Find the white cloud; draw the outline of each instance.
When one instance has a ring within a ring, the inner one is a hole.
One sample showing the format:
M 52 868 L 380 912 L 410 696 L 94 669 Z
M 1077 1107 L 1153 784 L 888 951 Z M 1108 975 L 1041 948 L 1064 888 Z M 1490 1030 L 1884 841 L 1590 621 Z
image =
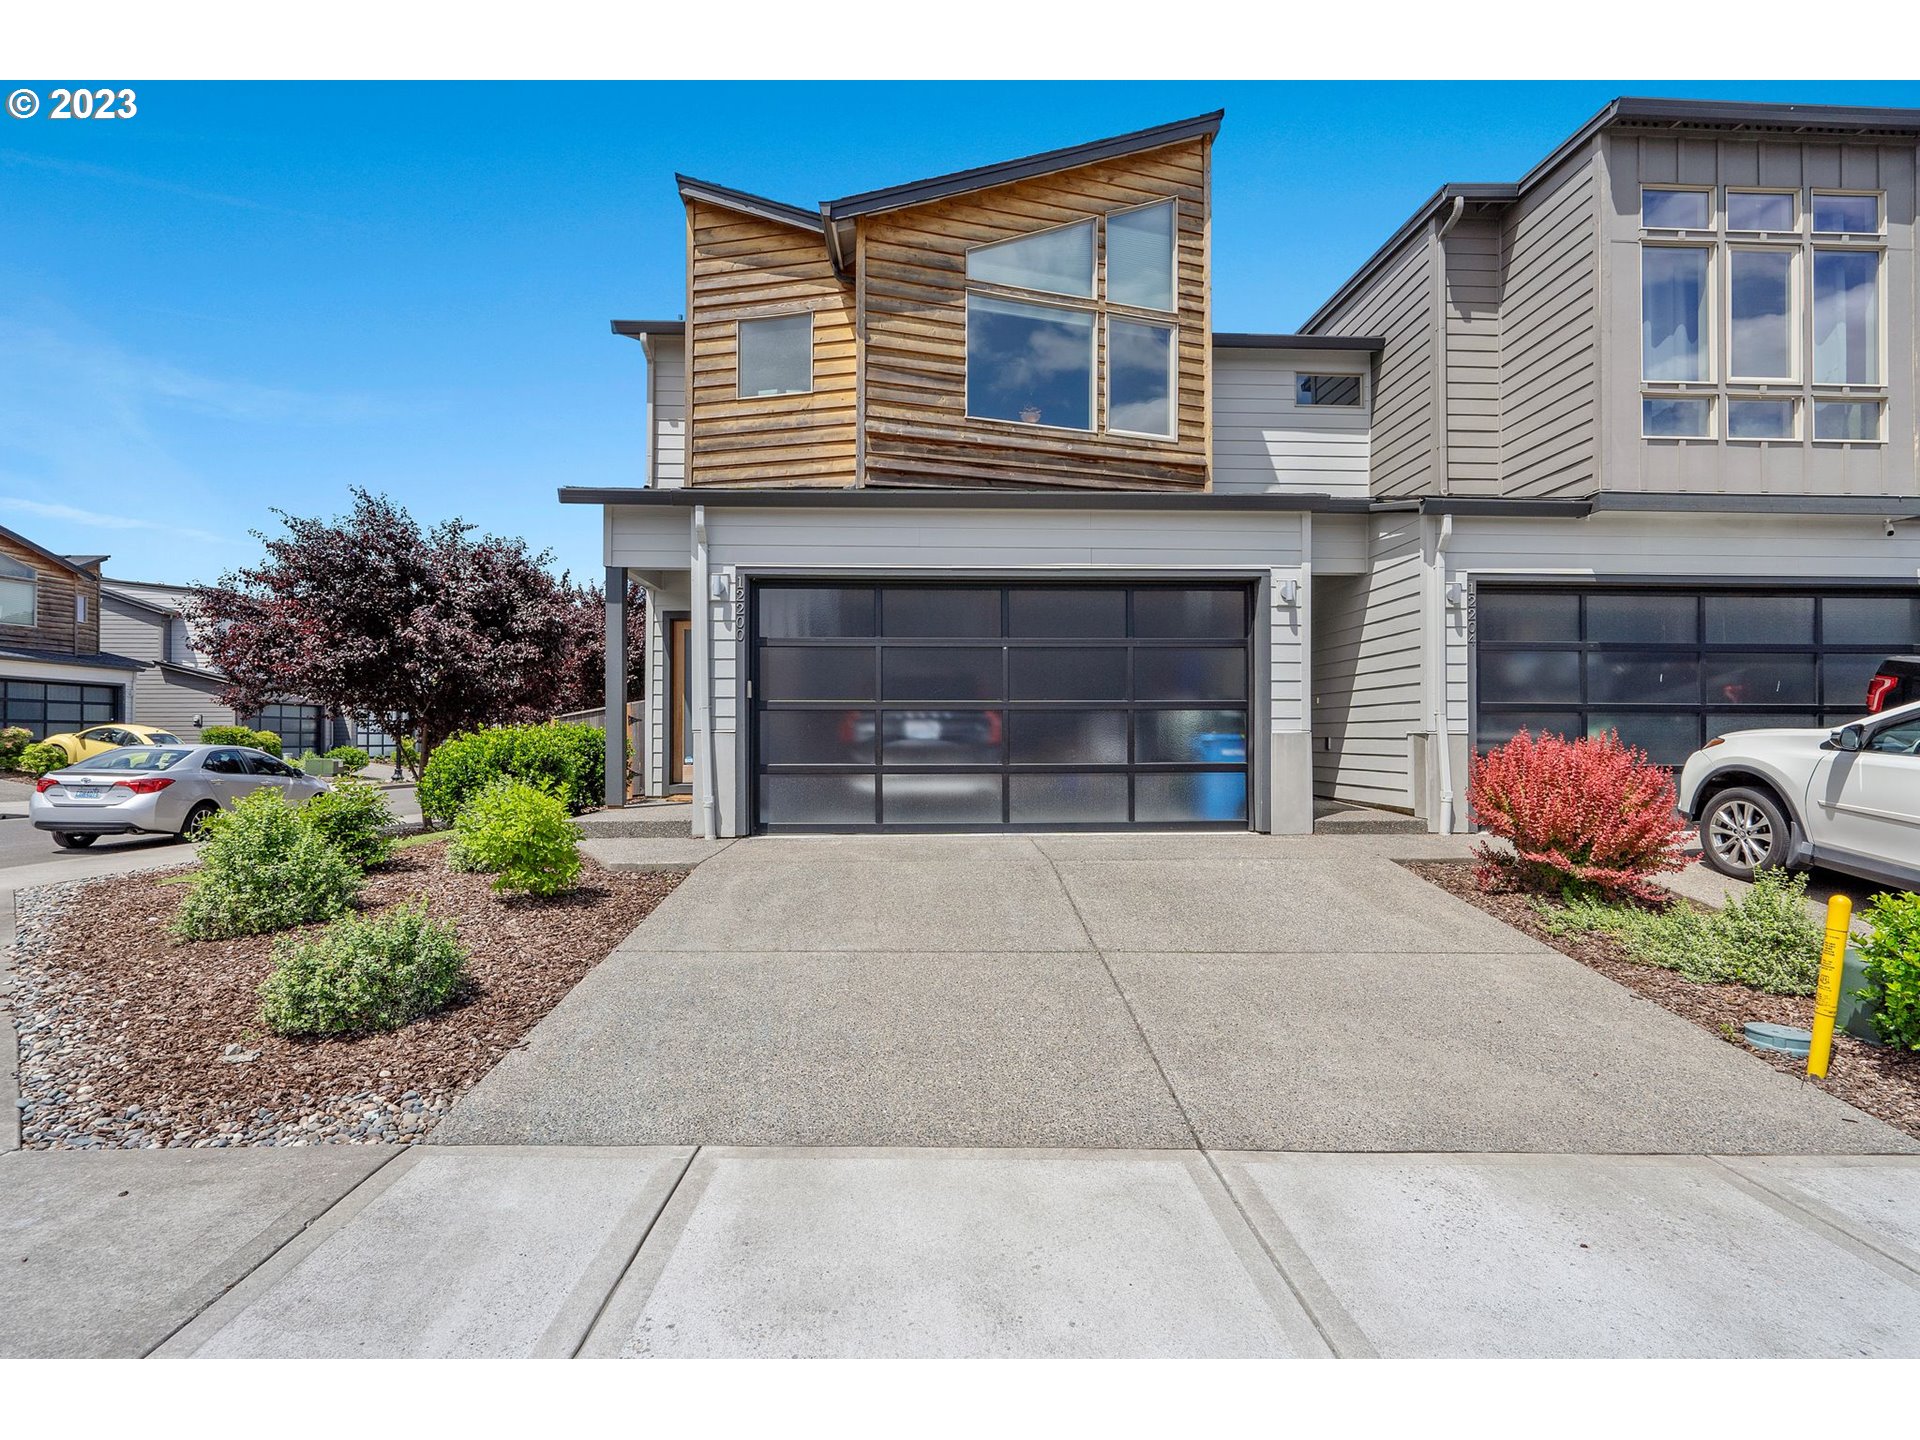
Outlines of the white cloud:
M 221 543 L 223 537 L 201 530 L 173 525 L 162 521 L 119 513 L 92 511 L 68 505 L 13 496 L 0 496 L 0 511 L 23 513 L 43 519 L 57 520 L 100 529 L 151 531 L 206 543 Z

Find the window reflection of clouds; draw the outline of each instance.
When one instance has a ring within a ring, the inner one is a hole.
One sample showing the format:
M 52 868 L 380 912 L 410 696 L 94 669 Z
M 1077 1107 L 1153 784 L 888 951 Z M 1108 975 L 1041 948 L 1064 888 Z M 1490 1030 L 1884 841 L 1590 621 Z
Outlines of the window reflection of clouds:
M 974 416 L 1081 429 L 1092 429 L 1093 316 L 1089 314 L 970 295 L 968 342 L 968 411 Z

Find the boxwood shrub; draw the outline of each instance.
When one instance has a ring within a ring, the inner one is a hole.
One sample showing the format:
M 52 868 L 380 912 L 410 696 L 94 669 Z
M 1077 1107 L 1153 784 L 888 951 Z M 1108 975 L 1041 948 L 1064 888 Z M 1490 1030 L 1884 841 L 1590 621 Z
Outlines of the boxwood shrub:
M 286 937 L 274 943 L 272 972 L 261 988 L 264 1021 L 273 1031 L 287 1036 L 342 1035 L 395 1029 L 445 1006 L 459 990 L 467 957 L 452 925 L 430 919 L 423 899 L 373 918 L 347 914 L 320 932 Z
M 347 909 L 363 881 L 359 867 L 303 819 L 276 790 L 262 789 L 243 797 L 232 810 L 212 816 L 201 832 L 201 863 L 174 924 L 175 932 L 192 939 L 224 939 L 330 920 Z
M 589 725 L 552 723 L 493 727 L 452 737 L 433 750 L 421 775 L 416 794 L 424 817 L 435 824 L 450 824 L 465 804 L 494 782 L 503 778 L 518 779 L 554 797 L 568 810 L 578 812 L 600 803 L 603 788 L 605 736 L 599 728 Z

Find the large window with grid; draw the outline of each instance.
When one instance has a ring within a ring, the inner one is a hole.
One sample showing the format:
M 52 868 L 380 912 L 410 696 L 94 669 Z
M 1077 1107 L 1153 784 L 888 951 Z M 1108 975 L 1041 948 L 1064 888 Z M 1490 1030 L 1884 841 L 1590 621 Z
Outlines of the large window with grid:
M 68 684 L 8 679 L 0 683 L 5 692 L 0 702 L 0 725 L 24 727 L 38 741 L 52 735 L 122 718 L 120 686 Z
M 1247 826 L 1251 603 L 1247 587 L 1228 584 L 769 584 L 755 588 L 754 676 L 757 821 L 767 829 L 1038 829 Z
M 1521 729 L 1575 736 L 1613 731 L 1663 765 L 1679 765 L 1708 739 L 1734 730 L 1831 726 L 1863 715 L 1868 682 L 1886 656 L 1920 650 L 1920 595 L 1914 590 L 1780 590 L 1491 586 L 1481 581 L 1473 602 L 1475 746 L 1481 749 L 1501 743 Z
M 1886 409 L 1885 296 L 1886 205 L 1880 192 L 1661 185 L 1641 189 L 1640 237 L 1642 432 L 1648 439 L 1761 444 L 1857 444 L 1883 441 Z

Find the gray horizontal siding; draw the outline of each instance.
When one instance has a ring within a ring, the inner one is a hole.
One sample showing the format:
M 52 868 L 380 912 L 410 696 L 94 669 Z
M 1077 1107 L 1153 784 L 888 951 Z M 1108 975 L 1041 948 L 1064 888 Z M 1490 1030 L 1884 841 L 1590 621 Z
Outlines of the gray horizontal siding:
M 1360 495 L 1368 493 L 1369 416 L 1365 408 L 1298 405 L 1296 377 L 1301 373 L 1366 374 L 1370 359 L 1363 353 L 1215 349 L 1213 360 L 1213 489 L 1225 493 L 1303 492 Z
M 1498 219 L 1464 219 L 1446 237 L 1445 373 L 1447 490 L 1453 494 L 1482 495 L 1499 493 L 1501 400 L 1500 349 L 1502 329 L 1502 246 Z
M 1371 450 L 1373 493 L 1391 497 L 1421 493 L 1433 484 L 1433 393 L 1434 357 L 1432 273 L 1429 238 L 1423 234 L 1410 240 L 1393 260 L 1317 327 L 1318 334 L 1380 337 L 1385 343 L 1376 367 Z
M 1409 735 L 1423 728 L 1422 610 L 1424 570 L 1418 517 L 1390 516 L 1376 520 L 1370 540 L 1371 573 L 1365 577 L 1323 579 L 1317 583 L 1313 667 L 1315 788 L 1318 795 L 1349 802 L 1403 809 L 1413 808 Z

